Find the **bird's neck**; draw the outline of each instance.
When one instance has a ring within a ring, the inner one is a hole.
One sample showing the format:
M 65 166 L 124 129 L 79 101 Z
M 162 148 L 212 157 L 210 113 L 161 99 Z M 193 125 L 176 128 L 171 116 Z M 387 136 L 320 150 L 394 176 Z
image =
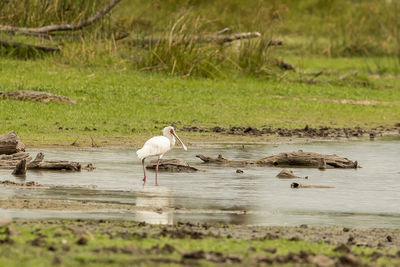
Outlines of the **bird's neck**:
M 175 146 L 176 141 L 174 136 L 170 135 L 169 140 L 170 138 L 170 141 L 171 147 Z
M 170 147 L 172 148 L 175 144 L 176 142 L 175 137 L 171 134 L 164 134 L 165 137 L 169 139 L 170 143 Z

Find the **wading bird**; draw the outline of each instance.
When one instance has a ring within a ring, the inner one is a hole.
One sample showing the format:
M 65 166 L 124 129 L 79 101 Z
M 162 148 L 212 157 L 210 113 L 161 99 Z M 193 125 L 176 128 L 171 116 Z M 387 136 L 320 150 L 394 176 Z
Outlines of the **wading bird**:
M 138 157 L 142 162 L 144 175 L 143 181 L 145 185 L 146 179 L 146 173 L 144 164 L 145 158 L 153 156 L 158 156 L 158 160 L 157 162 L 156 169 L 155 184 L 158 185 L 157 180 L 158 168 L 160 160 L 166 152 L 167 152 L 174 146 L 176 141 L 175 138 L 176 137 L 182 145 L 183 149 L 187 151 L 187 148 L 181 140 L 176 134 L 174 129 L 171 125 L 163 129 L 163 136 L 156 136 L 146 141 L 142 148 L 136 152 Z

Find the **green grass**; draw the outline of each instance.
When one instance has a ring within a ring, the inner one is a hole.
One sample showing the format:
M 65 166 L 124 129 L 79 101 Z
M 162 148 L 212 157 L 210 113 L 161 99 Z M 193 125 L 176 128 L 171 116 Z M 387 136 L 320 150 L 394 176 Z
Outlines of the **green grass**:
M 132 69 L 186 76 L 217 78 L 235 75 L 248 75 L 266 78 L 275 78 L 280 75 L 271 60 L 278 55 L 308 57 L 318 56 L 329 57 L 389 57 L 393 59 L 389 66 L 378 64 L 379 72 L 386 73 L 386 67 L 398 74 L 400 70 L 400 21 L 398 15 L 400 8 L 398 1 L 375 0 L 371 1 L 341 0 L 305 0 L 300 2 L 292 0 L 255 0 L 249 1 L 235 0 L 207 1 L 180 0 L 176 1 L 155 1 L 134 0 L 120 2 L 112 12 L 102 20 L 81 31 L 70 33 L 57 33 L 49 38 L 15 35 L 0 33 L 0 39 L 36 44 L 60 45 L 62 51 L 51 56 L 46 56 L 26 48 L 20 49 L 0 49 L 0 55 L 13 58 L 26 58 L 49 57 L 57 63 L 85 66 L 103 65 L 109 62 L 116 62 L 122 57 L 126 59 Z M 0 3 L 0 25 L 34 27 L 52 24 L 75 23 L 89 17 L 108 3 L 108 0 L 74 1 L 25 0 L 21 1 L 4 1 Z M 232 32 L 255 31 L 262 33 L 260 38 L 229 45 L 209 44 L 199 44 L 192 42 L 172 42 L 171 38 L 214 33 L 226 27 L 232 28 Z M 142 47 L 131 43 L 144 37 L 166 37 L 165 41 Z M 283 47 L 268 47 L 268 41 L 273 37 L 283 40 Z M 117 37 L 125 33 L 130 33 L 129 37 L 119 42 Z
M 88 140 L 90 135 L 96 139 L 122 138 L 137 139 L 159 132 L 161 127 L 170 124 L 181 126 L 237 126 L 301 128 L 305 126 L 362 127 L 390 126 L 399 122 L 400 102 L 398 79 L 400 71 L 400 21 L 397 17 L 400 6 L 398 2 L 381 0 L 371 1 L 339 0 L 272 1 L 256 0 L 248 2 L 240 0 L 204 1 L 183 0 L 175 1 L 151 1 L 135 0 L 121 2 L 103 19 L 83 30 L 70 33 L 57 33 L 49 38 L 0 33 L 0 39 L 37 44 L 60 45 L 62 52 L 46 55 L 27 49 L 0 49 L 0 91 L 25 90 L 41 90 L 68 96 L 77 101 L 78 105 L 48 104 L 0 100 L 0 132 L 15 131 L 26 141 L 35 143 L 71 143 L 78 138 Z M 73 1 L 25 0 L 1 2 L 0 24 L 31 27 L 53 24 L 76 23 L 90 16 L 107 4 L 109 0 Z M 171 42 L 170 37 L 213 33 L 229 26 L 233 32 L 248 31 L 260 31 L 261 38 L 230 45 Z M 152 36 L 164 36 L 168 40 L 143 47 L 132 45 L 133 40 Z M 273 64 L 275 58 L 282 58 L 294 64 L 297 72 L 283 71 Z M 372 101 L 376 105 L 338 104 L 333 101 L 342 99 Z M 267 47 L 271 38 L 282 38 L 284 45 L 279 47 Z M 313 78 L 312 73 L 323 71 L 314 84 L 305 82 Z M 124 40 L 116 41 L 119 34 L 127 32 L 131 35 Z M 340 81 L 338 76 L 355 71 L 359 72 Z
M 325 83 L 309 84 L 296 81 L 303 77 L 299 74 L 289 74 L 293 82 L 250 78 L 212 79 L 184 79 L 168 75 L 143 73 L 129 69 L 123 61 L 106 67 L 72 67 L 53 63 L 49 60 L 28 61 L 4 60 L 0 63 L 0 91 L 27 90 L 40 90 L 67 96 L 77 101 L 77 105 L 8 100 L 0 100 L 0 132 L 16 131 L 24 140 L 48 141 L 67 138 L 74 139 L 78 136 L 113 137 L 136 137 L 152 133 L 158 133 L 163 126 L 174 123 L 179 126 L 195 125 L 208 127 L 217 126 L 228 127 L 232 126 L 277 127 L 297 128 L 306 126 L 360 127 L 390 126 L 399 122 L 400 106 L 400 93 L 394 78 L 370 78 L 362 71 L 358 76 L 365 77 L 368 83 L 364 84 L 357 79 L 342 83 Z M 331 103 L 332 99 L 344 99 L 378 101 L 376 105 L 359 105 Z
M 198 239 L 182 238 L 176 238 L 169 236 L 152 236 L 162 226 L 151 226 L 147 237 L 141 237 L 134 234 L 144 232 L 136 222 L 101 223 L 96 221 L 77 221 L 59 220 L 57 221 L 41 222 L 29 221 L 12 225 L 13 229 L 17 231 L 18 235 L 7 235 L 7 228 L 0 228 L 0 266 L 52 266 L 56 260 L 59 266 L 92 266 L 96 265 L 119 266 L 127 266 L 133 264 L 140 264 L 144 266 L 161 264 L 154 259 L 172 260 L 179 261 L 184 253 L 202 250 L 206 252 L 220 252 L 224 254 L 242 257 L 242 263 L 251 262 L 252 257 L 257 254 L 263 254 L 271 257 L 304 251 L 308 253 L 321 254 L 331 257 L 338 257 L 343 253 L 333 251 L 335 246 L 324 243 L 316 243 L 304 241 L 290 241 L 285 239 L 263 240 L 249 240 L 220 237 L 206 237 Z M 370 255 L 374 252 L 380 252 L 386 254 L 394 254 L 396 251 L 387 251 L 363 247 L 351 247 L 352 252 L 358 255 L 364 255 L 362 259 L 364 263 L 368 263 Z M 385 257 L 381 257 L 377 263 L 383 265 L 399 263 L 398 259 Z M 151 249 L 157 246 L 161 248 L 167 244 L 177 249 L 171 253 L 159 251 Z M 203 266 L 215 266 L 212 262 L 200 259 L 199 263 Z M 76 242 L 82 236 L 87 240 L 87 244 L 80 245 Z M 264 252 L 269 248 L 276 248 L 276 253 Z M 127 252 L 122 249 L 127 247 L 132 250 Z M 161 265 L 170 266 L 172 265 L 165 263 Z M 36 244 L 31 242 L 36 239 Z M 156 229 L 154 233 L 151 229 Z M 124 237 L 119 236 L 124 233 Z

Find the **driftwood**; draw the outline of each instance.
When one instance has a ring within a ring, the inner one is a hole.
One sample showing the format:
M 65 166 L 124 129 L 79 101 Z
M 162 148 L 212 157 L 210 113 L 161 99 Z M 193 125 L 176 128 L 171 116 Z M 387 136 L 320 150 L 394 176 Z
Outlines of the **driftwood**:
M 281 153 L 263 158 L 258 160 L 249 160 L 239 161 L 229 160 L 220 155 L 216 158 L 209 157 L 202 155 L 196 155 L 196 157 L 200 158 L 203 162 L 208 163 L 225 165 L 232 166 L 244 166 L 248 165 L 259 166 L 274 166 L 285 167 L 289 166 L 296 167 L 305 167 L 316 168 L 320 167 L 320 163 L 322 158 L 326 163 L 326 168 L 355 168 L 359 167 L 357 162 L 354 162 L 346 158 L 341 157 L 335 154 L 331 155 L 322 154 L 311 152 L 304 152 L 300 150 L 296 152 Z
M 21 160 L 26 160 L 26 162 L 28 162 L 32 159 L 29 154 L 30 153 L 24 152 L 18 152 L 13 154 L 0 157 L 0 169 L 14 169 Z
M 296 183 L 292 183 L 291 186 L 291 188 L 335 188 L 332 186 L 316 185 L 309 185 Z
M 288 169 L 284 169 L 276 176 L 279 178 L 287 179 L 296 178 L 300 178 L 300 177 L 294 174 L 293 171 L 292 171 Z
M 77 162 L 65 161 L 61 160 L 55 161 L 43 161 L 44 157 L 44 153 L 38 153 L 36 157 L 32 162 L 29 153 L 24 152 L 20 152 L 13 154 L 0 157 L 0 169 L 11 169 L 22 168 L 16 166 L 23 160 L 25 160 L 26 168 L 29 170 L 62 170 L 81 171 L 81 164 Z M 88 169 L 92 168 L 93 170 L 94 166 L 92 165 L 87 167 Z
M 93 16 L 77 24 L 50 25 L 36 28 L 18 27 L 11 26 L 7 25 L 0 25 L 0 31 L 3 31 L 15 33 L 38 34 L 48 33 L 58 31 L 71 31 L 80 30 L 90 25 L 99 20 L 103 17 L 117 4 L 122 0 L 112 0 L 108 5 L 98 12 Z
M 26 159 L 23 159 L 18 162 L 13 172 L 11 173 L 14 175 L 18 175 L 22 176 L 26 175 L 27 168 L 27 164 Z
M 0 92 L 0 98 L 6 99 L 21 100 L 28 100 L 37 101 L 45 103 L 52 102 L 65 103 L 72 104 L 76 104 L 76 102 L 70 98 L 63 96 L 46 92 L 37 91 L 25 90 L 17 90 L 19 91 Z
M 180 159 L 161 159 L 160 162 L 159 167 L 159 171 L 180 172 L 194 172 L 199 171 L 198 169 L 190 166 L 184 160 Z M 146 167 L 146 169 L 154 169 L 156 168 L 157 160 L 152 160 Z
M 6 155 L 17 153 L 21 151 L 25 151 L 25 146 L 20 140 L 15 132 L 10 132 L 10 133 L 2 135 L 0 135 L 0 155 L 3 154 L 8 154 Z
M 167 41 L 171 43 L 188 43 L 192 42 L 197 43 L 208 43 L 212 42 L 219 43 L 227 43 L 242 39 L 256 38 L 262 35 L 258 32 L 241 32 L 243 33 L 238 33 L 227 35 L 220 35 L 219 33 L 215 34 L 200 35 L 196 35 L 181 37 L 155 37 L 140 39 L 128 40 L 133 45 L 139 45 L 146 46 L 152 44 L 158 43 L 163 41 Z M 271 39 L 271 45 L 277 45 L 275 39 L 272 43 Z
M 81 164 L 77 162 L 65 161 L 43 161 L 44 157 L 44 153 L 38 153 L 36 157 L 33 161 L 28 164 L 27 168 L 31 170 L 61 170 L 80 171 L 81 169 Z

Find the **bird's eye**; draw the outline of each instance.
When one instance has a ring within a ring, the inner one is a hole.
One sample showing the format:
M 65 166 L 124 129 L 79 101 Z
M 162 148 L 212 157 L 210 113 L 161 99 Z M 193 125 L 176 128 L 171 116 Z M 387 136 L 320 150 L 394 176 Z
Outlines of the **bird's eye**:
M 174 132 L 173 128 L 172 130 L 171 128 L 170 133 L 173 134 Z

